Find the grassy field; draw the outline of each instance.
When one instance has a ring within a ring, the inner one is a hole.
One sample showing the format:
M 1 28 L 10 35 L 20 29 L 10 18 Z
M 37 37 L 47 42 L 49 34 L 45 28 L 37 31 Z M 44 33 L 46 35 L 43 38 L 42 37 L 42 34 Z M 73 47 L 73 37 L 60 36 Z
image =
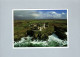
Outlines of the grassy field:
M 37 39 L 42 40 L 47 40 L 49 35 L 51 35 L 53 33 L 57 34 L 59 37 L 60 38 L 64 40 L 65 39 L 67 39 L 67 36 L 63 33 L 67 31 L 67 20 L 66 19 L 64 20 L 59 19 L 61 20 L 54 20 L 56 19 L 52 20 L 48 19 L 46 20 L 14 20 L 14 41 L 18 41 L 22 38 L 20 37 L 25 37 L 29 35 L 34 37 L 32 39 L 32 40 L 36 39 L 35 40 Z

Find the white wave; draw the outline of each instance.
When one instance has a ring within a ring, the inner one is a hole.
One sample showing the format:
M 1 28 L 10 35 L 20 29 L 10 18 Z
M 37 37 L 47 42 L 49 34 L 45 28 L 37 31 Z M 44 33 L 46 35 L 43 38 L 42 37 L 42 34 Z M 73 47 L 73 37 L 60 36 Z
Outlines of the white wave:
M 54 46 L 55 45 L 54 41 L 55 42 L 59 44 L 59 46 L 67 45 L 67 41 L 65 40 L 63 40 L 59 39 L 57 35 L 53 33 L 53 34 L 48 36 L 48 40 L 47 41 L 37 40 L 32 40 L 34 41 L 30 40 L 33 38 L 29 36 L 25 37 L 22 37 L 20 41 L 14 43 L 14 46 L 19 45 L 17 46 L 28 45 L 30 43 L 34 44 L 32 45 L 37 45 L 35 44 L 40 45 L 41 44 L 43 46 L 50 46 L 50 45 Z
M 37 44 L 48 45 L 47 42 L 48 41 L 37 41 L 39 40 L 35 41 L 35 40 L 30 43 L 35 44 Z
M 54 41 L 60 43 L 62 43 L 62 40 L 58 38 L 58 36 L 54 34 L 53 34 L 51 35 L 50 35 L 48 40 L 49 42 Z

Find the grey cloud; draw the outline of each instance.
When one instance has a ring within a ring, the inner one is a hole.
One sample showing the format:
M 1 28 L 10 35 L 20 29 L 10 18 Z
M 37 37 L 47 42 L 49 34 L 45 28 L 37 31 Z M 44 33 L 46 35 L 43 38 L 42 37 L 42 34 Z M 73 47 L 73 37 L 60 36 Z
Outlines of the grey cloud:
M 23 19 L 21 20 L 26 19 L 67 19 L 67 13 L 63 13 L 65 12 L 61 13 L 56 13 L 55 11 L 45 12 L 45 13 L 41 11 L 39 12 L 38 12 L 35 10 L 15 10 L 14 13 L 14 18 L 15 20 L 19 20 Z
M 37 14 L 37 12 L 36 11 L 28 10 L 15 10 L 14 13 L 14 19 L 18 20 L 21 19 L 35 19 L 35 16 L 32 14 Z

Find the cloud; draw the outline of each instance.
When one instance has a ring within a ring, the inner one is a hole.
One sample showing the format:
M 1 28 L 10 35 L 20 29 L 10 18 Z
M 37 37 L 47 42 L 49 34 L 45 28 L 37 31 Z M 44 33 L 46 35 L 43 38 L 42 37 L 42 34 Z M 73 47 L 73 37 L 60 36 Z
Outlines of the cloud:
M 15 11 L 14 12 L 14 19 L 35 19 L 36 15 L 37 17 L 38 15 L 36 11 L 28 10 L 17 10 Z
M 14 19 L 18 19 L 16 20 L 21 19 L 67 19 L 67 13 L 61 12 L 63 13 L 58 13 L 54 11 L 48 11 L 46 12 L 42 11 L 30 10 L 18 10 L 14 11 Z
M 66 15 L 64 14 L 66 13 L 62 12 L 63 15 Z
M 45 13 L 43 12 L 39 12 L 39 16 L 36 18 L 38 18 L 41 19 L 39 18 L 44 19 L 67 19 L 67 14 L 63 12 L 62 13 L 58 13 L 54 11 L 50 11 L 52 12 L 45 12 Z

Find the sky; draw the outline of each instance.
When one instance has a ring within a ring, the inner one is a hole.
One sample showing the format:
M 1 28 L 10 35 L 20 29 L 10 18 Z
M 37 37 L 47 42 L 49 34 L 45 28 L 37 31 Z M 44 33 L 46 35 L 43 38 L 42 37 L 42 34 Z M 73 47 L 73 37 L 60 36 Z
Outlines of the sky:
M 67 10 L 14 10 L 14 20 L 22 20 L 35 19 L 67 19 Z

